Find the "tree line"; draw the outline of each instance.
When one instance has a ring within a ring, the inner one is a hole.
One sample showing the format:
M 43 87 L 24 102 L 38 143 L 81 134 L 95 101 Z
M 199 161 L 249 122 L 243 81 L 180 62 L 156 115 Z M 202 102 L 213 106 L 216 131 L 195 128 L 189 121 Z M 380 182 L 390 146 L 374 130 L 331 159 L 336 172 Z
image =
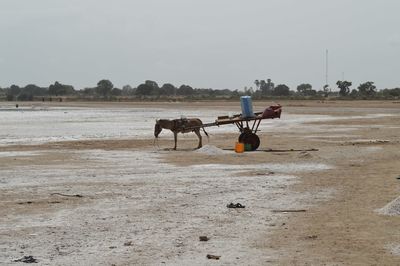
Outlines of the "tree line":
M 321 99 L 329 97 L 348 99 L 396 99 L 400 98 L 400 88 L 377 90 L 374 82 L 368 81 L 361 84 L 357 87 L 352 89 L 352 81 L 340 80 L 336 82 L 337 90 L 334 90 L 327 85 L 319 90 L 313 89 L 312 85 L 308 83 L 299 84 L 295 90 L 291 90 L 287 85 L 283 84 L 275 85 L 271 79 L 254 81 L 255 88 L 251 87 L 245 87 L 243 91 L 226 89 L 222 90 L 207 88 L 194 88 L 189 85 L 184 84 L 177 87 L 170 83 L 165 83 L 160 87 L 156 81 L 147 80 L 136 87 L 126 85 L 121 88 L 114 87 L 113 83 L 110 80 L 104 79 L 98 82 L 96 86 L 77 90 L 71 85 L 66 85 L 57 81 L 47 87 L 40 87 L 33 84 L 29 84 L 24 87 L 20 87 L 16 85 L 12 85 L 6 88 L 0 88 L 0 99 L 11 101 L 29 101 L 42 99 L 51 100 L 56 97 L 61 100 L 63 96 L 69 99 L 98 100 L 119 100 L 123 99 L 127 100 L 132 99 L 146 100 L 163 99 L 235 99 L 244 95 L 249 95 L 256 99 L 280 98 L 297 99 Z
M 296 91 L 291 91 L 289 87 L 284 84 L 282 84 L 275 86 L 271 79 L 267 79 L 267 81 L 263 80 L 254 80 L 257 90 L 251 93 L 262 98 L 270 96 L 284 96 L 298 98 L 325 98 L 330 96 L 345 99 L 398 99 L 400 96 L 400 88 L 377 90 L 377 88 L 371 80 L 360 84 L 357 88 L 351 89 L 352 81 L 340 80 L 336 82 L 337 90 L 333 90 L 329 85 L 325 85 L 322 89 L 318 90 L 313 89 L 312 85 L 308 83 L 303 83 L 297 86 Z

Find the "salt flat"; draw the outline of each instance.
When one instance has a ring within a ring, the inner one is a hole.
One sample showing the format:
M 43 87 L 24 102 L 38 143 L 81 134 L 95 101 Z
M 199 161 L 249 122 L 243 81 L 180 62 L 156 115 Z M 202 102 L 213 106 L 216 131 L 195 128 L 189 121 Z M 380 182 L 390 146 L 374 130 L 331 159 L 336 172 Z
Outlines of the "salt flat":
M 193 150 L 197 143 L 195 135 L 179 135 L 178 151 L 172 151 L 172 134 L 166 131 L 161 134 L 158 146 L 153 145 L 153 126 L 156 118 L 178 118 L 182 115 L 200 117 L 206 122 L 212 122 L 218 116 L 236 109 L 235 105 L 222 103 L 215 112 L 206 105 L 193 107 L 152 105 L 144 106 L 70 106 L 24 107 L 17 111 L 3 105 L 0 114 L 1 144 L 0 153 L 0 261 L 5 265 L 13 265 L 15 260 L 24 256 L 34 256 L 41 265 L 163 265 L 210 265 L 216 263 L 205 258 L 207 254 L 222 256 L 217 264 L 228 265 L 252 265 L 306 263 L 326 263 L 347 264 L 370 261 L 392 263 L 399 259 L 389 253 L 400 240 L 389 236 L 395 230 L 397 221 L 388 222 L 388 218 L 375 212 L 397 197 L 395 179 L 382 179 L 380 175 L 390 176 L 396 169 L 388 166 L 396 157 L 396 130 L 393 126 L 399 118 L 399 109 L 385 110 L 379 113 L 374 108 L 358 110 L 347 115 L 338 115 L 328 107 L 325 112 L 293 107 L 285 109 L 281 120 L 264 121 L 261 133 L 261 151 L 242 154 L 233 153 L 232 148 L 238 134 L 233 127 L 217 127 L 207 129 L 211 136 L 202 150 Z M 338 251 L 346 244 L 356 241 L 362 249 L 354 249 L 351 244 L 337 257 Z M 225 206 L 231 202 L 244 204 L 246 209 L 229 209 Z M 290 149 L 318 148 L 313 152 L 278 152 Z M 364 243 L 361 236 L 373 229 L 375 233 L 369 236 L 374 242 Z M 303 213 L 273 212 L 277 210 L 305 210 Z M 386 143 L 359 140 L 375 140 L 379 138 L 390 141 Z M 211 239 L 207 242 L 198 241 L 203 234 Z M 386 223 L 386 230 L 375 228 L 381 223 Z M 351 254 L 365 254 L 364 259 L 358 259 Z M 269 149 L 279 150 L 275 152 L 262 152 Z M 382 258 L 381 250 L 387 253 Z M 383 126 L 375 130 L 378 123 Z

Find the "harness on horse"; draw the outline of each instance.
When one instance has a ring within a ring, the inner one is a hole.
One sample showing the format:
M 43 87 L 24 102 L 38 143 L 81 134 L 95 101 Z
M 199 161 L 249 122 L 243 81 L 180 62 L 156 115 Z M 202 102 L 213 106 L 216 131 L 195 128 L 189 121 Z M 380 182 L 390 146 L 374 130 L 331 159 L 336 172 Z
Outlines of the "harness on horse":
M 185 130 L 188 125 L 188 119 L 186 118 L 182 118 L 178 119 L 174 119 L 173 122 L 173 130 L 183 130 L 181 131 Z

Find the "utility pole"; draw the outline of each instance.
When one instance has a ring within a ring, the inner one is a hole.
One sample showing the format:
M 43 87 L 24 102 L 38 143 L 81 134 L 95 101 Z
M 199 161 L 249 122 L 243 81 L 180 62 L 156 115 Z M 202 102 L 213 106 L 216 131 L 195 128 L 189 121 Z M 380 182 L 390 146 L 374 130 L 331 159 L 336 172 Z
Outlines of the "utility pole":
M 326 85 L 328 85 L 328 80 L 329 82 L 328 77 L 328 61 L 329 57 L 328 59 L 329 53 L 328 49 L 326 49 L 326 71 L 325 75 L 326 73 L 325 79 L 326 77 Z

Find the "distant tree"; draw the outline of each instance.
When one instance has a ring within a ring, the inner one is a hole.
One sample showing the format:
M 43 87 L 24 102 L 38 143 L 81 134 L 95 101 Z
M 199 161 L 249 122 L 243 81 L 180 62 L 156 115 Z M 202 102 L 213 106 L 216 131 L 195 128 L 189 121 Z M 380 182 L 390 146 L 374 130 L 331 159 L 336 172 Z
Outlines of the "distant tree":
M 369 81 L 364 83 L 363 83 L 359 85 L 358 90 L 360 95 L 362 96 L 371 97 L 375 95 L 376 93 L 376 85 L 375 87 L 374 82 Z
M 297 86 L 297 90 L 300 95 L 307 96 L 314 96 L 318 93 L 316 91 L 312 89 L 312 85 L 307 83 L 307 84 L 304 83 Z
M 98 82 L 97 85 L 96 89 L 95 89 L 97 94 L 101 95 L 105 98 L 110 95 L 111 91 L 112 90 L 114 86 L 112 82 L 108 80 L 104 79 Z
M 382 93 L 383 97 L 388 98 L 396 98 L 400 97 L 400 88 L 394 88 L 392 89 L 386 89 L 382 90 Z
M 152 87 L 153 88 L 159 88 L 158 84 L 157 83 L 157 82 L 151 80 L 147 80 L 146 79 L 145 84 Z
M 121 92 L 123 96 L 127 96 L 132 95 L 134 94 L 134 90 L 130 85 L 126 85 L 122 87 L 122 92 Z
M 389 90 L 389 94 L 394 97 L 400 97 L 400 88 L 396 88 Z
M 357 89 L 353 89 L 350 93 L 349 96 L 353 98 L 357 98 L 359 93 Z
M 43 96 L 48 95 L 48 89 L 37 86 L 33 84 L 28 84 L 30 85 L 26 85 L 21 91 L 17 98 L 17 100 L 22 100 L 29 101 L 33 100 L 33 97 L 36 96 Z
M 62 91 L 61 90 L 62 85 L 57 81 L 53 84 L 55 85 L 50 85 L 49 88 L 49 94 L 52 95 L 58 95 L 58 91 Z
M 274 83 L 270 80 L 272 79 L 267 79 L 267 84 L 268 88 L 272 90 L 273 88 L 274 90 Z
M 347 96 L 350 92 L 350 86 L 352 86 L 352 82 L 346 81 L 342 81 L 338 80 L 336 84 L 340 90 L 339 93 L 340 96 Z
M 158 88 L 158 89 L 155 94 L 156 95 L 162 96 L 163 95 L 167 95 L 166 90 L 162 87 Z
M 96 88 L 84 88 L 83 90 L 83 94 L 86 95 L 94 95 L 96 92 Z
M 22 101 L 32 101 L 34 96 L 43 96 L 48 94 L 48 90 L 46 88 L 42 88 L 33 84 L 29 84 L 22 88 L 16 99 Z
M 210 88 L 206 89 L 204 88 L 200 88 L 202 89 L 194 89 L 194 90 L 193 94 L 196 95 L 201 96 L 204 98 L 214 98 L 217 96 L 228 96 L 226 90 L 214 90 Z M 230 96 L 230 93 L 229 94 Z
M 177 94 L 180 95 L 188 96 L 193 94 L 194 91 L 192 87 L 188 85 L 181 85 L 177 91 Z
M 121 96 L 122 94 L 122 90 L 118 88 L 113 88 L 111 91 L 111 95 L 116 96 Z
M 215 95 L 220 96 L 231 96 L 232 92 L 231 90 L 227 89 L 218 89 L 216 90 L 208 90 L 211 92 Z M 249 88 L 249 92 L 251 95 L 254 91 L 252 87 Z
M 302 83 L 304 84 L 301 84 L 297 86 L 297 90 L 300 94 L 304 94 L 304 92 L 312 89 L 312 85 L 307 83 L 308 84 Z
M 260 89 L 260 82 L 257 78 L 254 82 L 254 84 L 255 84 L 257 89 Z
M 280 84 L 275 87 L 273 91 L 273 95 L 278 96 L 289 96 L 290 94 L 290 90 L 288 86 L 284 84 Z
M 16 98 L 12 95 L 7 93 L 6 96 L 6 100 L 8 101 L 12 101 Z
M 262 91 L 266 89 L 266 86 L 267 84 L 265 80 L 260 80 L 260 86 L 259 84 L 261 91 L 262 89 Z
M 49 86 L 49 94 L 52 95 L 70 95 L 75 93 L 73 86 L 69 85 L 64 85 L 56 81 L 54 84 Z
M 169 83 L 165 83 L 167 84 L 163 84 L 163 87 L 162 85 L 161 90 L 165 92 L 166 95 L 176 95 L 177 89 L 175 86 Z
M 18 95 L 17 100 L 22 101 L 32 101 L 33 99 L 33 94 L 25 91 L 22 92 Z
M 15 85 L 11 85 L 10 88 L 5 89 L 5 92 L 7 101 L 12 101 L 17 98 L 17 97 L 20 93 L 21 92 L 21 88 L 19 86 Z
M 260 83 L 260 89 L 262 93 L 262 95 L 271 95 L 273 93 L 274 87 L 274 83 L 270 80 L 272 79 L 267 79 L 267 82 L 264 81 L 266 80 L 261 80 Z
M 248 96 L 250 96 L 254 94 L 254 91 L 252 87 L 249 88 L 245 87 L 244 90 L 244 94 Z
M 11 85 L 9 90 L 9 94 L 15 96 L 16 96 L 21 92 L 21 88 L 19 86 L 15 85 Z
M 320 90 L 316 91 L 316 96 L 320 98 L 324 97 L 325 95 L 324 91 L 323 90 Z
M 152 93 L 153 88 L 149 85 L 144 83 L 145 84 L 140 84 L 137 88 L 135 94 L 143 96 L 151 95 Z
M 238 90 L 234 90 L 231 95 L 231 98 L 236 98 L 240 97 L 240 94 Z
M 157 82 L 151 80 L 147 80 L 146 79 L 145 84 L 153 89 L 151 89 L 151 94 L 154 95 L 158 95 L 162 94 L 158 85 Z
M 251 95 L 253 99 L 261 99 L 262 98 L 262 94 L 261 90 L 255 90 L 257 91 L 253 91 L 255 92 Z

